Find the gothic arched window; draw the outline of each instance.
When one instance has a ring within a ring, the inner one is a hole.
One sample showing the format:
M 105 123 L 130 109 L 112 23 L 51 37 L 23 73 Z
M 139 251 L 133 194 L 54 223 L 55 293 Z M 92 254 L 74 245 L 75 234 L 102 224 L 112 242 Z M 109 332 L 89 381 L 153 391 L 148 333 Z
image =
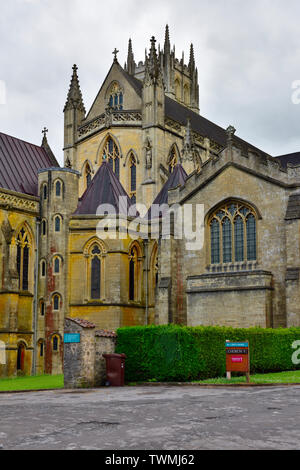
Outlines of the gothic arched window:
M 52 337 L 52 348 L 54 352 L 57 352 L 59 349 L 59 337 L 56 335 Z
M 257 218 L 255 211 L 249 206 L 245 204 L 236 202 L 231 202 L 219 208 L 209 219 L 210 237 L 211 264 L 251 261 L 255 261 L 257 256 L 257 236 L 256 232 Z
M 94 300 L 100 299 L 101 295 L 101 251 L 98 245 L 96 244 L 92 247 L 91 254 L 91 299 L 96 299 Z
M 17 370 L 24 371 L 25 363 L 25 355 L 26 347 L 24 343 L 20 343 L 18 344 L 17 357 Z
M 174 170 L 175 167 L 178 163 L 178 156 L 177 152 L 176 145 L 173 145 L 171 149 L 169 154 L 168 161 L 169 173 L 171 174 Z
M 17 249 L 17 269 L 19 277 L 19 289 L 24 291 L 28 291 L 29 287 L 29 271 L 30 251 L 31 245 L 29 236 L 26 230 L 23 227 L 18 234 L 16 239 Z
M 46 262 L 47 261 L 43 260 L 41 262 L 41 277 L 45 277 L 46 275 Z
M 45 314 L 45 303 L 42 299 L 40 302 L 40 312 L 41 316 L 44 316 Z
M 56 216 L 54 220 L 55 230 L 55 232 L 60 232 L 61 230 L 61 218 L 60 216 Z
M 117 110 L 122 110 L 123 108 L 123 92 L 118 83 L 114 83 L 111 87 L 109 94 L 108 104 L 110 108 Z
M 140 301 L 140 283 L 141 279 L 140 272 L 141 271 L 140 266 L 140 259 L 138 247 L 135 245 L 130 249 L 129 256 L 129 301 Z
M 185 85 L 184 88 L 184 103 L 188 105 L 190 104 L 190 90 L 188 85 Z
M 46 236 L 47 232 L 47 224 L 46 220 L 43 220 L 42 223 L 42 236 Z
M 47 186 L 45 183 L 43 186 L 43 199 L 45 200 L 47 199 L 48 191 Z
M 175 96 L 176 100 L 180 101 L 181 99 L 181 88 L 179 79 L 176 79 L 175 82 Z
M 56 311 L 60 310 L 60 306 L 61 300 L 60 295 L 56 294 L 53 297 L 53 310 Z
M 108 137 L 105 144 L 103 151 L 102 157 L 105 162 L 105 160 L 107 161 L 117 177 L 119 180 L 120 174 L 120 154 L 118 146 L 112 138 L 113 137 Z
M 53 263 L 53 268 L 54 274 L 59 274 L 60 272 L 60 266 L 61 264 L 60 259 L 59 257 L 55 257 Z
M 133 153 L 132 153 L 130 157 L 129 163 L 130 171 L 130 197 L 133 204 L 137 203 L 136 202 L 136 187 L 137 189 L 136 180 L 136 159 Z
M 56 197 L 60 197 L 61 195 L 62 189 L 62 185 L 60 181 L 57 181 L 55 184 L 55 193 Z

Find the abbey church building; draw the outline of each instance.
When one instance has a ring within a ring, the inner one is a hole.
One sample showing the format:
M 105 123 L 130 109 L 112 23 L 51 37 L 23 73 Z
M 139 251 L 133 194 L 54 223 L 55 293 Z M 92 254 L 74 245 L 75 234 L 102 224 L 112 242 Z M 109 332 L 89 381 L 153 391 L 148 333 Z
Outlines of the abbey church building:
M 89 111 L 85 107 L 79 80 L 80 70 L 74 65 L 64 110 L 64 166 L 60 167 L 49 146 L 46 128 L 41 147 L 0 132 L 0 340 L 6 344 L 7 364 L 0 366 L 0 376 L 39 373 L 57 374 L 63 372 L 63 343 L 65 318 L 88 320 L 101 329 L 115 330 L 119 327 L 150 324 L 215 325 L 271 328 L 300 326 L 300 153 L 272 156 L 240 138 L 232 124 L 224 129 L 206 119 L 201 112 L 198 77 L 193 44 L 190 48 L 188 63 L 177 57 L 166 26 L 163 47 L 152 37 L 144 58 L 137 62 L 134 53 L 134 45 L 130 39 L 125 67 L 120 65 L 116 48 L 113 55 L 113 61 Z M 152 204 L 204 206 L 204 247 L 200 250 L 189 250 L 184 240 L 176 238 L 172 229 L 168 236 L 132 238 L 128 235 L 99 238 L 97 229 L 101 216 L 97 208 L 105 204 L 113 208 L 120 218 L 130 220 L 138 211 L 135 204 L 145 204 L 149 211 L 145 219 L 150 225 Z

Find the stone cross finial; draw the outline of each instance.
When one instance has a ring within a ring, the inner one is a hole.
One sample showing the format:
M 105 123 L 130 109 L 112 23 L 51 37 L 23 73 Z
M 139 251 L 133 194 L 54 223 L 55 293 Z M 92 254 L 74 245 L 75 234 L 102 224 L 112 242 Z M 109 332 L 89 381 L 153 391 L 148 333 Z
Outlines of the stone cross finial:
M 117 62 L 117 55 L 119 52 L 120 51 L 115 48 L 113 52 L 112 53 L 114 56 L 114 62 Z
M 42 129 L 42 133 L 44 137 L 45 140 L 47 137 L 47 133 L 49 132 L 47 128 L 45 126 L 43 130 Z

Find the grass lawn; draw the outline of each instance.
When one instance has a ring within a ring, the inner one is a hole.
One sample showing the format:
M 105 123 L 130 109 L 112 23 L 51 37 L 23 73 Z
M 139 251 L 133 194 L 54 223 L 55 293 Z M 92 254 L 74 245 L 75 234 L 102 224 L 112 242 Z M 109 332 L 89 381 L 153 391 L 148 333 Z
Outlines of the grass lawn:
M 58 375 L 54 376 L 50 375 L 44 375 L 31 377 L 30 376 L 10 378 L 0 379 L 0 391 L 12 391 L 29 390 L 52 389 L 59 389 L 64 387 L 63 375 Z
M 273 373 L 259 374 L 251 375 L 250 380 L 253 383 L 263 384 L 266 383 L 300 383 L 300 370 L 296 371 L 288 371 L 277 373 Z M 214 384 L 219 384 L 242 383 L 246 382 L 246 376 L 241 376 L 239 377 L 232 377 L 232 379 L 228 380 L 224 377 L 204 380 L 202 381 L 196 381 L 193 383 Z

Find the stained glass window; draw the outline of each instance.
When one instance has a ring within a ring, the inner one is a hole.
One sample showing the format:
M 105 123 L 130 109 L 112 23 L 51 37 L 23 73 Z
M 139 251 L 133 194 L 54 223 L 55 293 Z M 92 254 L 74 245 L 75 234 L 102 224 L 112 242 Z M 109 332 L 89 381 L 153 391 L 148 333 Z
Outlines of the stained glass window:
M 53 299 L 53 308 L 56 312 L 57 311 L 59 310 L 60 299 L 59 295 L 55 295 Z
M 111 89 L 108 102 L 109 107 L 115 110 L 122 110 L 123 108 L 123 93 L 117 83 L 114 83 Z
M 102 156 L 103 160 L 108 160 L 108 162 L 110 166 L 116 175 L 119 180 L 120 174 L 120 154 L 119 149 L 117 145 L 114 140 L 110 137 L 107 140 L 103 150 L 103 154 Z
M 256 216 L 254 211 L 251 207 L 241 203 L 230 202 L 220 208 L 212 215 L 210 220 L 211 252 L 211 264 L 238 262 L 242 262 L 246 260 L 251 261 L 256 260 L 257 255 L 256 238 Z M 220 229 L 222 223 L 222 232 Z M 234 244 L 233 242 L 234 235 Z
M 59 337 L 55 336 L 53 338 L 53 351 L 58 351 L 58 338 Z
M 62 182 L 58 181 L 56 183 L 56 196 L 59 197 L 61 196 L 61 183 Z
M 235 243 L 235 261 L 240 262 L 244 260 L 244 223 L 241 216 L 237 216 L 234 222 Z
M 223 263 L 227 263 L 232 261 L 232 228 L 230 220 L 227 217 L 223 222 L 222 228 L 223 232 Z
M 246 223 L 247 231 L 247 258 L 249 261 L 256 260 L 257 253 L 256 252 L 256 222 L 255 218 L 251 213 L 247 219 Z
M 55 232 L 60 232 L 61 228 L 61 220 L 59 216 L 58 215 L 55 219 Z
M 216 264 L 220 263 L 220 227 L 219 222 L 215 219 L 214 218 L 211 224 L 211 260 L 212 264 Z
M 27 233 L 23 227 L 18 235 L 16 240 L 17 244 L 17 269 L 19 277 L 19 289 L 24 291 L 28 291 L 29 287 L 29 271 L 30 251 L 30 247 L 29 238 Z
M 60 260 L 59 258 L 55 258 L 54 263 L 54 272 L 55 274 L 59 274 L 60 272 Z

